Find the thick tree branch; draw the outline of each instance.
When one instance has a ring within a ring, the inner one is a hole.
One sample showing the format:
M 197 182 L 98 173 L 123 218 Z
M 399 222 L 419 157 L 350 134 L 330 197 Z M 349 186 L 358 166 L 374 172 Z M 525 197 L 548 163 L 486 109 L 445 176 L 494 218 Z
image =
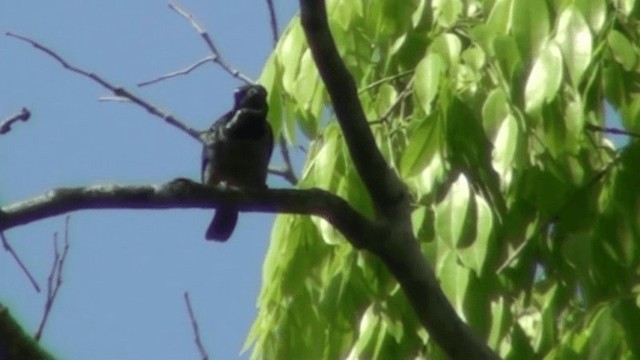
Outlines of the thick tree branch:
M 329 29 L 324 0 L 300 0 L 302 24 L 315 62 L 332 101 L 334 109 L 356 168 L 369 192 L 377 208 L 377 218 L 381 219 L 381 231 L 365 247 L 381 258 L 389 270 L 397 280 L 411 303 L 421 323 L 429 332 L 432 339 L 453 359 L 498 359 L 497 355 L 461 320 L 441 289 L 435 276 L 421 252 L 420 245 L 412 232 L 410 207 L 405 188 L 399 178 L 387 165 L 376 144 L 358 97 L 356 85 L 339 54 Z
M 90 209 L 142 209 L 215 208 L 219 206 L 232 204 L 241 211 L 254 212 L 307 214 L 322 217 L 343 233 L 356 247 L 361 248 L 369 243 L 374 234 L 379 233 L 377 226 L 350 207 L 348 203 L 339 197 L 326 191 L 318 189 L 300 190 L 279 190 L 227 189 L 205 186 L 186 179 L 179 179 L 166 184 L 130 186 L 120 185 L 99 185 L 84 187 L 54 189 L 46 193 L 27 200 L 5 206 L 0 209 L 0 231 L 46 218 L 74 211 Z
M 397 204 L 406 197 L 405 189 L 395 173 L 389 168 L 377 146 L 358 96 L 358 90 L 352 77 L 341 58 L 329 29 L 326 13 L 325 2 L 320 0 L 300 0 L 302 23 L 312 55 L 331 99 L 338 120 L 355 166 L 376 206 L 378 213 L 387 214 L 394 211 Z

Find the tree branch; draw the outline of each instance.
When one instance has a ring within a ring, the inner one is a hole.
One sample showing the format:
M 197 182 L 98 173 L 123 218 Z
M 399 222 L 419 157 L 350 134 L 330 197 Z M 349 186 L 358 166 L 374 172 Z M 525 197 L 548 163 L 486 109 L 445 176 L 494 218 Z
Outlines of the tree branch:
M 356 84 L 341 58 L 329 29 L 326 13 L 325 2 L 320 0 L 300 0 L 301 20 L 312 55 L 331 99 L 337 118 L 345 138 L 353 162 L 375 204 L 378 213 L 393 216 L 394 209 L 402 199 L 406 198 L 406 190 L 394 172 L 389 168 L 377 146 L 359 99 Z
M 636 138 L 640 138 L 640 134 L 625 130 L 613 127 L 604 127 L 592 124 L 587 123 L 586 125 L 585 123 L 585 129 L 588 130 L 596 132 L 601 132 L 616 135 L 620 135 L 632 137 Z
M 269 190 L 239 189 L 225 189 L 207 186 L 185 179 L 178 179 L 165 184 L 129 186 L 121 185 L 98 185 L 83 187 L 55 189 L 36 197 L 2 207 L 0 211 L 0 231 L 8 229 L 46 218 L 78 210 L 97 209 L 175 209 L 198 208 L 207 209 L 216 208 L 222 205 L 232 205 L 240 211 L 252 212 L 306 214 L 318 216 L 328 221 L 345 235 L 355 247 L 361 248 L 370 243 L 372 236 L 380 231 L 378 227 L 356 211 L 343 199 L 326 191 L 318 189 L 298 190 L 273 189 Z
M 27 277 L 36 291 L 40 293 L 40 288 L 37 282 L 28 269 L 24 264 L 13 248 L 10 245 L 6 237 L 2 231 L 0 231 L 0 239 L 5 250 L 5 251 L 9 252 L 23 272 Z
M 200 142 L 200 132 L 188 126 L 177 119 L 172 115 L 163 111 L 150 103 L 134 95 L 124 88 L 113 85 L 98 75 L 79 68 L 71 64 L 58 54 L 52 50 L 36 41 L 24 36 L 9 32 L 6 32 L 6 35 L 20 40 L 26 42 L 55 59 L 66 69 L 81 75 L 87 77 L 101 85 L 112 92 L 115 96 L 125 98 L 147 110 L 150 113 L 161 118 L 171 125 L 181 130 Z
M 142 87 L 154 84 L 156 83 L 170 78 L 188 74 L 205 63 L 214 61 L 214 56 L 208 56 L 195 63 L 183 69 L 172 72 L 158 77 L 151 80 L 144 81 L 137 84 L 138 87 Z
M 405 187 L 396 174 L 388 167 L 377 146 L 358 97 L 356 85 L 339 54 L 329 29 L 324 0 L 300 0 L 301 20 L 312 55 L 332 101 L 335 112 L 356 168 L 376 206 L 376 215 L 382 225 L 374 241 L 369 242 L 366 247 L 379 257 L 400 284 L 422 324 L 429 332 L 430 337 L 453 359 L 498 359 L 497 355 L 462 321 L 440 287 L 436 278 L 423 255 L 419 244 L 412 232 L 410 203 Z
M 194 16 L 183 9 L 175 2 L 170 2 L 169 5 L 170 8 L 190 22 L 191 26 L 196 30 L 206 43 L 212 54 L 212 61 L 218 64 L 226 71 L 234 77 L 241 80 L 246 83 L 251 84 L 256 82 L 238 70 L 234 68 L 224 60 L 204 26 L 203 26 L 196 20 Z
M 272 33 L 273 43 L 274 50 L 278 42 L 279 38 L 278 26 L 277 22 L 277 18 L 274 5 L 272 0 L 266 0 L 267 5 L 269 13 L 270 23 Z
M 4 120 L 0 124 L 0 135 L 7 133 L 11 130 L 12 124 L 18 121 L 28 121 L 31 115 L 30 111 L 25 107 L 23 107 L 20 112 L 15 114 Z
M 54 233 L 54 239 L 53 243 L 54 249 L 54 258 L 51 270 L 47 280 L 47 294 L 44 309 L 43 316 L 34 337 L 37 343 L 40 340 L 46 324 L 59 290 L 63 282 L 62 273 L 68 252 L 69 248 L 68 234 L 69 226 L 69 216 L 67 216 L 65 220 L 65 225 L 64 244 L 62 254 L 59 250 L 58 239 L 58 232 Z
M 202 360 L 208 360 L 209 356 L 201 341 L 199 328 L 190 300 L 188 291 L 184 293 L 184 298 L 192 327 L 194 334 L 194 340 Z

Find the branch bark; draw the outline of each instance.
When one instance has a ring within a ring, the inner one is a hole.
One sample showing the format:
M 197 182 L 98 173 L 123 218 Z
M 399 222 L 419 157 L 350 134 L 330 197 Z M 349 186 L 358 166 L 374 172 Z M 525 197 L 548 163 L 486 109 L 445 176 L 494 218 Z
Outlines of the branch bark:
M 329 94 L 339 123 L 344 135 L 353 162 L 375 204 L 376 209 L 379 214 L 390 215 L 395 211 L 395 206 L 407 196 L 404 186 L 395 173 L 388 166 L 377 146 L 358 96 L 356 84 L 341 58 L 329 29 L 324 0 L 300 0 L 301 20 L 313 58 Z
M 453 359 L 498 359 L 497 355 L 461 320 L 441 289 L 435 276 L 421 252 L 420 245 L 412 231 L 410 201 L 406 188 L 394 171 L 389 167 L 379 151 L 360 102 L 355 82 L 341 58 L 330 32 L 324 0 L 300 0 L 301 20 L 313 58 L 329 94 L 352 159 L 376 207 L 376 219 L 383 229 L 376 236 L 371 238 L 365 247 L 381 258 L 389 270 L 396 278 L 412 305 L 422 324 L 429 332 L 432 339 Z
M 328 221 L 345 235 L 355 247 L 361 248 L 369 243 L 368 239 L 379 231 L 376 225 L 349 206 L 346 201 L 335 195 L 321 189 L 297 190 L 273 189 L 269 190 L 239 189 L 227 189 L 205 186 L 187 179 L 178 179 L 162 185 L 143 185 L 131 186 L 111 184 L 82 187 L 54 189 L 36 197 L 8 205 L 0 209 L 0 231 L 27 224 L 34 221 L 79 210 L 96 209 L 137 209 L 216 208 L 222 205 L 232 205 L 241 211 L 248 212 L 285 213 L 316 215 Z

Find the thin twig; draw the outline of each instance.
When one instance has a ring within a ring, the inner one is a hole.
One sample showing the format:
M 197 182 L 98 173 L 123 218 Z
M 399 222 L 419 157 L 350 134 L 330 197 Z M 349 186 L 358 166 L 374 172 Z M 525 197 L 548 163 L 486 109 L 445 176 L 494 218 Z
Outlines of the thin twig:
M 402 102 L 406 97 L 408 95 L 411 93 L 413 84 L 413 77 L 405 87 L 394 102 L 385 112 L 379 119 L 369 122 L 370 125 L 386 122 L 393 112 Z
M 204 26 L 200 24 L 194 16 L 183 9 L 175 2 L 170 2 L 169 7 L 190 22 L 192 26 L 204 40 L 212 54 L 212 60 L 219 65 L 226 71 L 234 77 L 243 81 L 246 83 L 251 84 L 255 83 L 255 81 L 234 68 L 223 59 Z
M 416 71 L 414 70 L 409 70 L 404 72 L 397 74 L 385 77 L 375 81 L 358 90 L 358 94 L 361 94 L 371 89 L 381 85 L 384 83 L 397 79 L 401 78 L 414 73 Z
M 292 185 L 296 186 L 298 179 L 293 170 L 293 166 L 287 146 L 286 140 L 282 134 L 280 137 L 279 145 L 282 157 L 285 164 L 283 171 L 280 175 Z
M 271 167 L 268 169 L 268 173 L 274 175 L 279 176 L 283 178 L 290 183 L 290 184 L 295 186 L 297 184 L 298 180 L 297 176 L 294 174 L 291 167 L 286 165 L 280 168 L 275 168 Z
M 206 63 L 214 61 L 214 56 L 208 56 L 195 63 L 181 70 L 175 71 L 161 76 L 157 78 L 139 83 L 136 85 L 139 87 L 147 86 L 164 80 L 182 75 L 186 75 L 197 68 Z
M 20 112 L 17 113 L 4 120 L 0 124 L 0 135 L 7 133 L 11 130 L 12 124 L 18 121 L 25 121 L 29 120 L 31 114 L 29 110 L 25 107 L 23 107 Z
M 119 96 L 100 96 L 98 99 L 98 101 L 103 102 L 116 102 L 127 103 L 131 103 L 131 100 L 127 98 Z
M 278 26 L 277 22 L 277 18 L 273 2 L 273 0 L 266 0 L 267 5 L 269 12 L 270 20 L 270 24 L 272 32 L 273 40 L 273 47 L 275 48 L 278 42 L 279 36 Z
M 188 292 L 184 292 L 184 297 L 186 304 L 189 316 L 193 330 L 196 344 L 200 354 L 202 360 L 208 360 L 209 358 L 208 354 L 205 349 L 201 341 L 198 323 L 197 323 L 192 306 L 190 301 Z
M 605 133 L 617 135 L 622 135 L 636 138 L 640 138 L 640 134 L 634 132 L 628 131 L 622 129 L 611 127 L 603 127 L 596 125 L 590 124 L 586 124 L 585 129 L 592 131 L 602 132 Z
M 37 282 L 30 272 L 10 245 L 3 232 L 0 231 L 0 237 L 2 241 L 3 246 L 6 251 L 9 252 L 14 259 L 27 277 L 37 292 L 40 292 L 40 288 Z
M 190 127 L 178 120 L 172 115 L 160 109 L 123 88 L 114 85 L 105 80 L 97 74 L 86 71 L 71 64 L 54 51 L 36 41 L 24 36 L 9 32 L 6 32 L 6 35 L 23 41 L 28 43 L 52 57 L 56 60 L 66 69 L 91 79 L 111 91 L 115 96 L 127 98 L 132 102 L 142 107 L 152 114 L 161 118 L 171 125 L 181 130 L 200 142 L 200 132 Z
M 64 247 L 61 254 L 59 250 L 58 239 L 58 232 L 54 233 L 54 261 L 48 278 L 47 291 L 47 296 L 45 304 L 44 313 L 36 333 L 34 337 L 36 342 L 40 340 L 43 331 L 47 321 L 53 305 L 63 281 L 62 276 L 62 272 L 69 248 L 69 242 L 68 237 L 69 231 L 69 215 L 65 219 Z

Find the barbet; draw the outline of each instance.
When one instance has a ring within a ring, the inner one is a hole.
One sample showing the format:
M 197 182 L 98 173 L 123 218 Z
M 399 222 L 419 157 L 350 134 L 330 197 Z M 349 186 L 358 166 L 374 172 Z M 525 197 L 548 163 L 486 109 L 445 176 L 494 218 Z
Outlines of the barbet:
M 205 134 L 202 156 L 202 183 L 208 185 L 214 185 L 225 184 L 229 186 L 241 188 L 267 188 L 266 180 L 269 161 L 273 150 L 273 135 L 271 127 L 267 120 L 268 107 L 266 89 L 259 85 L 247 85 L 235 89 L 233 109 L 219 118 Z M 237 209 L 227 206 L 222 206 L 218 208 L 205 234 L 206 240 L 226 241 L 231 235 L 236 225 L 238 214 Z

